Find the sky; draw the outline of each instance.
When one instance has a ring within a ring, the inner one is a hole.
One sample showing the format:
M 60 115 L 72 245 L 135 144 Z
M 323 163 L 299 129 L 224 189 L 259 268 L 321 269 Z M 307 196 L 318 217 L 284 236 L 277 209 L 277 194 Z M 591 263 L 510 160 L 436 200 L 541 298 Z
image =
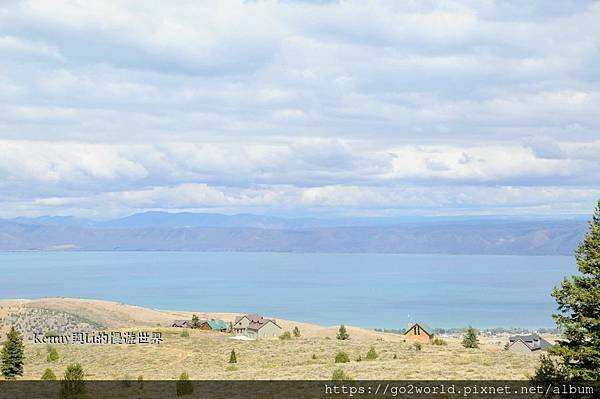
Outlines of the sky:
M 149 210 L 274 214 L 279 216 L 528 215 L 544 216 L 591 214 L 600 194 L 600 2 L 579 0 L 531 1 L 224 1 L 1 0 L 0 5 L 0 217 L 66 215 L 103 219 Z

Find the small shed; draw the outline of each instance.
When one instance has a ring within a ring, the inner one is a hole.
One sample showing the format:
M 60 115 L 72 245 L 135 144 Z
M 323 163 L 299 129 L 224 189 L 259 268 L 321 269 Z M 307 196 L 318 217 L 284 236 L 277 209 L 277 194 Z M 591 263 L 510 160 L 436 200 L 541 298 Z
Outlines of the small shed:
M 430 343 L 434 336 L 433 329 L 427 325 L 423 323 L 416 323 L 412 324 L 409 324 L 405 333 L 405 337 L 409 339 L 417 341 L 426 343 Z

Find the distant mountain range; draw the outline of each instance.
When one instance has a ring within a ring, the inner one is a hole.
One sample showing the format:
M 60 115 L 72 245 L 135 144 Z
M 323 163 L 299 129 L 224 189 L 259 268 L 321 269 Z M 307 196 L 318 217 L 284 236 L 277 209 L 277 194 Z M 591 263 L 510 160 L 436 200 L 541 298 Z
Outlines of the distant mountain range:
M 202 213 L 145 212 L 114 220 L 96 221 L 71 217 L 55 217 L 19 218 L 0 220 L 0 250 L 118 250 L 228 251 L 323 252 L 414 253 L 555 255 L 571 255 L 586 231 L 586 223 L 584 219 L 554 220 L 499 218 L 343 218 L 336 219 L 300 218 L 285 218 L 247 214 L 229 215 Z

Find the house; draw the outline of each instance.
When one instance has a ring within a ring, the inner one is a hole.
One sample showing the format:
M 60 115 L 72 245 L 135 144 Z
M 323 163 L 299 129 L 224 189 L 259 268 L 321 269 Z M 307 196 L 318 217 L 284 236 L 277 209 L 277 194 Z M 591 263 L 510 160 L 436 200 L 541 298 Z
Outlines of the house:
M 228 328 L 227 324 L 222 320 L 211 319 L 209 320 L 204 320 L 200 323 L 199 328 L 203 330 L 217 331 L 222 332 L 227 332 Z
M 546 350 L 552 346 L 550 343 L 537 334 L 532 334 L 528 335 L 518 335 L 509 337 L 509 343 L 508 350 L 512 352 L 523 353 L 529 353 Z
M 433 329 L 423 323 L 408 323 L 407 329 L 405 333 L 405 337 L 412 340 L 426 343 L 430 343 L 434 336 Z
M 174 320 L 171 326 L 172 327 L 187 328 L 191 328 L 191 322 L 187 320 Z
M 233 325 L 233 329 L 236 335 L 244 335 L 250 338 L 260 338 L 275 337 L 279 336 L 282 330 L 275 320 L 265 318 L 255 314 L 247 314 L 249 315 L 237 316 Z

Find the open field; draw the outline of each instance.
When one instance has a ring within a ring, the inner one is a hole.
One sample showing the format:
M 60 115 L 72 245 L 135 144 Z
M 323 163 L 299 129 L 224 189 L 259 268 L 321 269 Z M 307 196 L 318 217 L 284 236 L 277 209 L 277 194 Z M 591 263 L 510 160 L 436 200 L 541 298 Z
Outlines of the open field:
M 330 379 L 333 371 L 340 366 L 355 379 L 522 379 L 533 373 L 538 361 L 538 355 L 510 353 L 502 350 L 503 340 L 499 338 L 481 338 L 481 349 L 466 349 L 461 346 L 459 338 L 447 338 L 448 346 L 423 345 L 418 351 L 410 341 L 404 342 L 402 336 L 371 331 L 352 327 L 348 329 L 351 336 L 350 341 L 339 341 L 334 338 L 337 327 L 323 327 L 289 321 L 277 320 L 286 331 L 298 324 L 303 338 L 290 340 L 269 339 L 254 341 L 231 340 L 229 335 L 188 329 L 189 337 L 181 337 L 181 329 L 166 327 L 172 320 L 192 317 L 190 312 L 161 311 L 102 301 L 70 299 L 45 299 L 40 300 L 0 300 L 0 316 L 4 322 L 11 315 L 22 311 L 30 319 L 37 317 L 31 309 L 52 311 L 50 318 L 67 313 L 75 325 L 79 322 L 101 327 L 108 331 L 162 331 L 164 342 L 159 345 L 54 345 L 61 357 L 55 362 L 46 361 L 48 345 L 26 341 L 26 359 L 24 379 L 39 379 L 46 368 L 50 368 L 60 377 L 69 363 L 80 362 L 84 368 L 88 379 L 135 379 L 142 374 L 144 379 L 176 379 L 184 370 L 193 379 Z M 339 365 L 333 362 L 337 351 L 346 351 L 350 356 L 351 362 Z M 219 317 L 230 321 L 236 315 L 228 313 L 208 314 L 196 312 L 200 317 Z M 380 356 L 372 361 L 363 360 L 372 344 Z M 233 369 L 228 365 L 229 355 L 233 348 L 238 355 L 238 362 Z M 29 319 L 27 325 L 44 325 Z M 363 361 L 355 360 L 361 354 Z M 3 330 L 9 327 L 3 322 Z

